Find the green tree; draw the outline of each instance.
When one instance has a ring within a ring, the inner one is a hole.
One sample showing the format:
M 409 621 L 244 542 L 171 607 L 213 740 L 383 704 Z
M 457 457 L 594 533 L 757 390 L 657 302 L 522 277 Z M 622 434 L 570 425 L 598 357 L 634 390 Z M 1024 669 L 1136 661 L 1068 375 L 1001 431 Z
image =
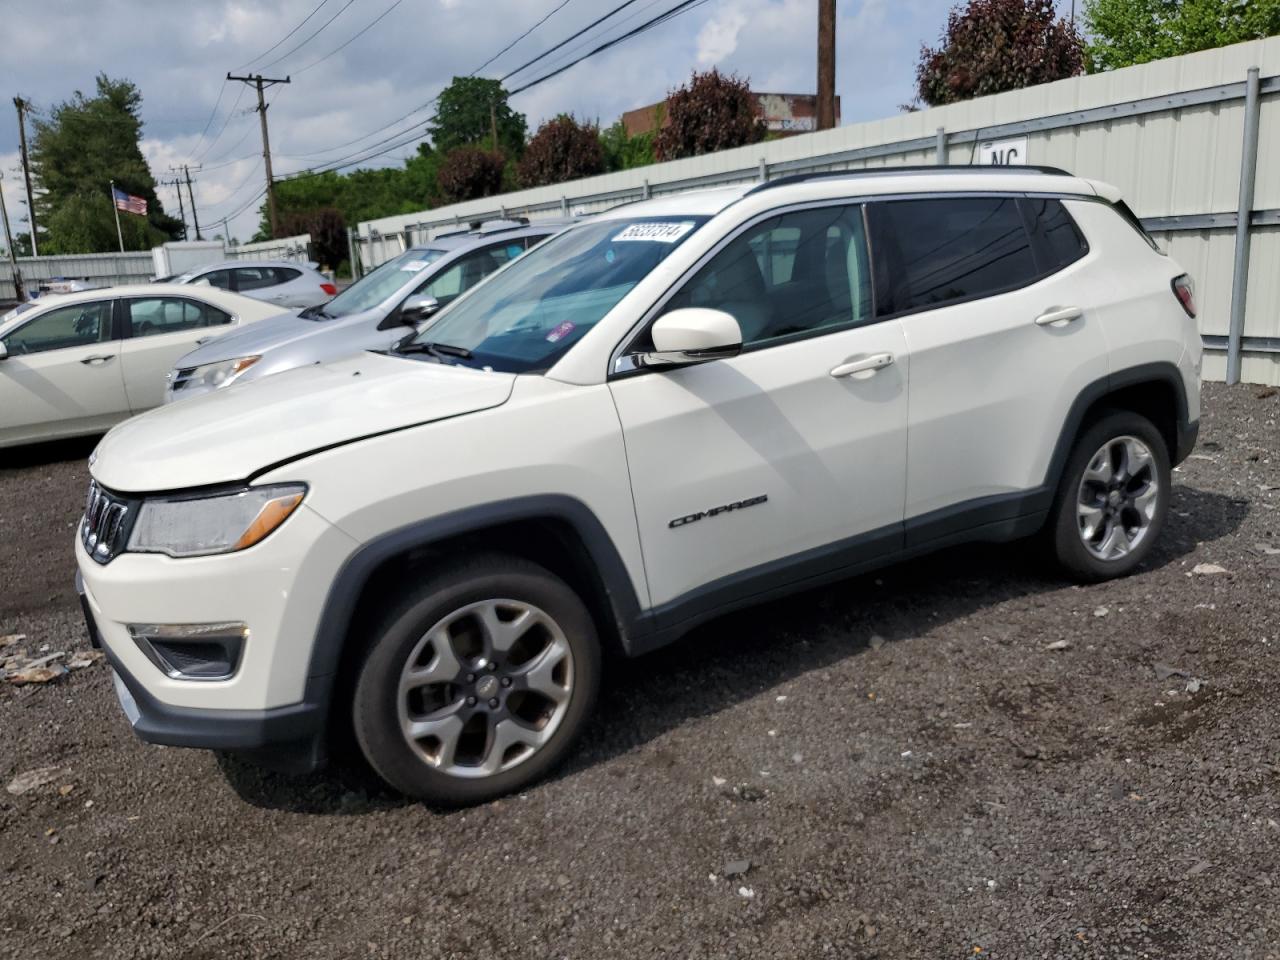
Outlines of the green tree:
M 435 151 L 445 155 L 459 146 L 477 146 L 502 150 L 512 157 L 519 157 L 523 150 L 527 129 L 526 116 L 512 110 L 507 101 L 508 95 L 499 81 L 475 77 L 455 77 L 441 93 L 437 103 L 436 116 L 427 128 Z M 493 142 L 493 129 L 496 124 L 497 144 Z
M 603 150 L 600 142 L 598 129 L 592 124 L 580 124 L 570 115 L 562 114 L 543 124 L 531 139 L 518 163 L 516 173 L 519 184 L 525 188 L 565 182 L 602 173 L 605 169 Z
M 663 161 L 695 156 L 758 142 L 764 139 L 767 131 L 763 121 L 757 114 L 748 79 L 723 74 L 714 68 L 706 73 L 693 73 L 688 85 L 672 91 L 667 98 L 665 123 L 659 129 L 654 140 L 654 151 L 657 158 Z
M 940 48 L 923 47 L 917 69 L 917 93 L 920 100 L 931 106 L 948 104 L 1074 76 L 1083 72 L 1083 41 L 1073 23 L 1057 16 L 1053 0 L 970 0 L 951 9 Z
M 118 189 L 148 200 L 147 218 L 121 212 L 120 221 L 126 249 L 145 249 L 181 235 L 182 224 L 166 214 L 155 193 L 155 182 L 139 146 L 143 124 L 139 115 L 142 99 L 137 87 L 126 79 L 114 80 L 101 73 L 96 79 L 96 95 L 88 97 L 78 90 L 71 99 L 54 107 L 47 120 L 36 119 L 31 159 L 35 179 L 44 194 L 36 200 L 38 221 L 49 236 L 39 238 L 42 253 L 83 253 L 117 249 L 113 206 L 109 198 L 110 183 L 113 179 Z
M 1086 0 L 1083 13 L 1089 39 L 1087 50 L 1089 69 L 1092 73 L 1280 34 L 1280 0 Z
M 603 151 L 606 171 L 610 172 L 650 165 L 655 162 L 654 147 L 654 133 L 648 132 L 633 137 L 629 136 L 623 122 L 619 120 L 600 132 L 600 143 Z

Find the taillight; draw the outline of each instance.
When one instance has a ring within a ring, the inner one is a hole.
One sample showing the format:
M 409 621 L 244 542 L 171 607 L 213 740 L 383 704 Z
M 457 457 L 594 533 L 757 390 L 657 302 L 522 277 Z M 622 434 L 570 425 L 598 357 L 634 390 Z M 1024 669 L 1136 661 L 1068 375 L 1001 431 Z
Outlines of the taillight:
M 320 285 L 323 292 L 330 296 L 333 296 L 337 294 L 337 290 L 336 285 L 326 282 Z
M 1197 314 L 1194 298 L 1194 285 L 1190 275 L 1184 274 L 1174 278 L 1171 282 L 1172 290 L 1186 313 L 1191 318 L 1195 318 Z

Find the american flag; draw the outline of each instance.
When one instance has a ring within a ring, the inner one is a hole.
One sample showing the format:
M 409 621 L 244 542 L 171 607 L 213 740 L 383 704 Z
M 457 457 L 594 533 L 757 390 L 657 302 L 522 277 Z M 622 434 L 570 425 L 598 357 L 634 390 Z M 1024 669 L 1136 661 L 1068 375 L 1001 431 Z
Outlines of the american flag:
M 143 216 L 147 215 L 147 201 L 143 198 L 128 194 L 116 188 L 111 188 L 116 208 L 121 211 Z

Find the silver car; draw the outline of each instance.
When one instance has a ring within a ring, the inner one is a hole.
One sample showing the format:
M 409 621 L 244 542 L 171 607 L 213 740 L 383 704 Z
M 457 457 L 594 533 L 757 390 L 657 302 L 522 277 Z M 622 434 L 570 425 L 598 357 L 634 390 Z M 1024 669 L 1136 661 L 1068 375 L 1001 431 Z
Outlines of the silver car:
M 172 279 L 171 283 L 208 285 L 279 305 L 288 308 L 305 308 L 324 303 L 337 293 L 337 286 L 316 269 L 317 264 L 276 260 L 237 260 L 208 264 Z
M 544 222 L 532 226 L 502 220 L 475 231 L 437 237 L 426 245 L 414 247 L 370 272 L 327 303 L 256 325 L 242 334 L 224 337 L 184 355 L 169 376 L 165 392 L 166 402 L 207 393 L 237 382 L 259 379 L 292 368 L 338 358 L 367 349 L 387 350 L 413 331 L 414 327 L 495 271 L 565 226 L 564 222 Z

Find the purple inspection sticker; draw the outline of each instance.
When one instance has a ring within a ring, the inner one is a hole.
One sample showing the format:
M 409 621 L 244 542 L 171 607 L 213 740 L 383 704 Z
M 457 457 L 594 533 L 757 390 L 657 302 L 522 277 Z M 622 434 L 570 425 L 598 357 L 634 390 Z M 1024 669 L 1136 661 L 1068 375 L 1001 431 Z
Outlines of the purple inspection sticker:
M 575 329 L 575 324 L 569 321 L 565 321 L 555 327 L 546 335 L 545 340 L 551 343 L 555 343 L 567 336 Z

